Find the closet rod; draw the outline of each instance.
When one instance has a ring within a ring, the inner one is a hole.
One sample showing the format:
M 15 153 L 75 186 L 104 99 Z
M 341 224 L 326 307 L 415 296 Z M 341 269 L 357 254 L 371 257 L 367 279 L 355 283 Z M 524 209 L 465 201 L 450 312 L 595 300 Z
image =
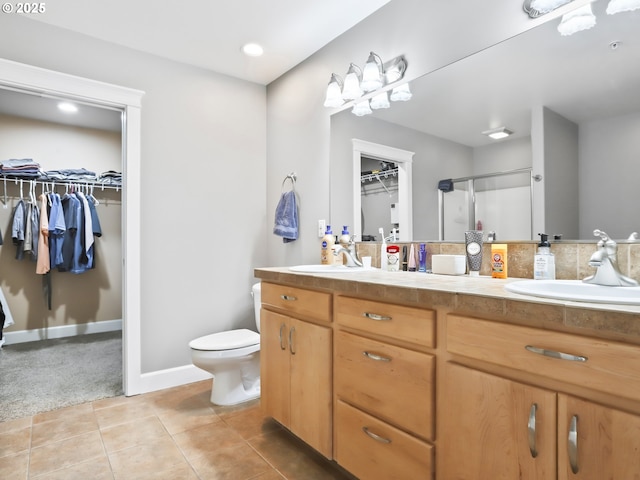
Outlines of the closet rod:
M 112 185 L 93 180 L 46 180 L 23 178 L 19 178 L 0 175 L 0 177 L 3 181 L 4 192 L 6 202 L 6 191 L 8 182 L 12 182 L 18 186 L 21 182 L 29 184 L 31 182 L 35 183 L 35 185 L 50 186 L 52 190 L 56 187 L 74 187 L 98 189 L 102 190 L 109 189 L 118 191 L 122 189 L 122 185 Z

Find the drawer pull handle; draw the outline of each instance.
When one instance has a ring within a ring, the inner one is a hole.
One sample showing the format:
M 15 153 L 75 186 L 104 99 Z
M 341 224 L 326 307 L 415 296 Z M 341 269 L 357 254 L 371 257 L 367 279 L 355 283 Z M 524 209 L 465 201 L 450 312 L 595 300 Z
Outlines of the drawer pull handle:
M 579 356 L 556 351 L 535 347 L 530 345 L 526 345 L 525 349 L 533 353 L 553 358 L 564 360 L 579 362 L 586 362 L 588 358 L 584 356 Z
M 296 352 L 294 348 L 293 336 L 295 332 L 295 327 L 291 327 L 289 333 L 289 349 L 291 354 L 295 356 Z
M 573 415 L 570 422 L 568 438 L 568 452 L 571 469 L 574 474 L 577 474 L 579 470 L 578 461 L 578 442 L 577 423 L 578 419 L 577 415 Z
M 364 355 L 369 358 L 376 361 L 389 362 L 393 359 L 380 355 L 366 351 L 363 351 L 363 355 Z
M 362 427 L 362 429 L 366 435 L 367 435 L 371 438 L 381 443 L 387 444 L 391 444 L 391 440 L 376 434 L 372 432 L 365 426 L 366 427 Z
M 280 296 L 281 299 L 287 301 L 296 301 L 297 299 L 297 297 L 289 295 L 284 294 Z
M 364 317 L 377 321 L 391 321 L 393 317 L 385 316 L 373 313 L 366 312 L 362 314 Z
M 536 415 L 538 406 L 535 403 L 531 405 L 529 416 L 528 425 L 528 439 L 529 447 L 532 458 L 536 458 L 538 454 L 536 446 Z
M 279 331 L 279 337 L 281 351 L 286 349 L 286 345 L 284 344 L 283 331 L 286 327 L 285 323 L 281 324 Z

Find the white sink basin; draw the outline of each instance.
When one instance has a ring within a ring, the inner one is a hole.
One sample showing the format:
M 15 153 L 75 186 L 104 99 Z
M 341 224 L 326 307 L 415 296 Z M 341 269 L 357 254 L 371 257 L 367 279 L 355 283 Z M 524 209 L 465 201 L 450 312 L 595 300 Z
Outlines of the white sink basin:
M 360 267 L 348 267 L 344 265 L 322 265 L 313 264 L 309 265 L 303 265 L 293 266 L 289 268 L 292 271 L 298 272 L 313 273 L 329 273 L 336 274 L 353 273 L 366 271 L 367 269 Z
M 504 288 L 508 291 L 520 294 L 571 301 L 575 301 L 595 303 L 605 303 L 635 305 L 640 305 L 640 287 L 618 287 L 604 286 L 584 283 L 580 280 L 525 280 L 507 284 Z

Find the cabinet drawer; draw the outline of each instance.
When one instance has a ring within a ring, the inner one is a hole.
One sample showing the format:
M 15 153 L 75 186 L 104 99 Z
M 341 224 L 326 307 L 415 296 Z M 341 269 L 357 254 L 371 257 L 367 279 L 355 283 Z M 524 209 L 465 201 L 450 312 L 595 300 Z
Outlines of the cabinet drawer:
M 640 401 L 640 347 L 629 345 L 623 343 L 540 329 L 488 321 L 450 314 L 447 320 L 447 350 L 452 353 L 523 371 L 604 392 L 612 392 L 623 397 Z M 555 351 L 572 356 L 563 358 L 554 358 Z M 549 355 L 542 355 L 543 351 Z
M 432 478 L 434 450 L 432 445 L 417 439 L 339 400 L 336 406 L 336 459 L 339 464 L 360 479 L 373 480 L 388 480 L 427 479 Z
M 352 328 L 409 342 L 428 347 L 435 347 L 435 314 L 434 310 L 429 310 L 386 303 L 340 296 L 335 297 L 335 308 L 336 318 L 339 324 Z
M 327 322 L 331 322 L 331 294 L 329 293 L 310 290 L 264 282 L 262 282 L 261 299 L 263 305 L 269 305 L 304 317 Z
M 413 351 L 345 332 L 339 331 L 336 336 L 334 383 L 337 396 L 370 412 L 397 426 L 427 439 L 433 439 L 434 393 L 434 382 L 435 360 L 432 355 Z

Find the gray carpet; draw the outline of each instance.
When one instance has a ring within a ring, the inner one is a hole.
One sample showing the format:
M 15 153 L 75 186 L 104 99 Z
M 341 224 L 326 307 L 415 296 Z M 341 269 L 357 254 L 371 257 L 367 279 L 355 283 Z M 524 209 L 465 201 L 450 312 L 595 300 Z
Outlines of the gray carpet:
M 4 345 L 0 350 L 0 422 L 18 418 L 99 399 L 122 395 L 122 332 L 117 331 L 10 345 Z

